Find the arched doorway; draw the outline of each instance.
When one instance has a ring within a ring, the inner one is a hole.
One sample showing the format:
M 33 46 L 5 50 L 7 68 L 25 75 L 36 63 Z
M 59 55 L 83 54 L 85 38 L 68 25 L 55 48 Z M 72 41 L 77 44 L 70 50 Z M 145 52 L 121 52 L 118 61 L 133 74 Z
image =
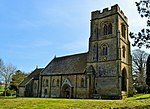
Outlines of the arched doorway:
M 127 73 L 125 67 L 122 71 L 122 89 L 120 90 L 124 91 L 127 91 Z
M 87 68 L 86 74 L 87 72 L 87 78 L 88 84 L 87 82 L 88 91 L 88 95 L 89 93 L 88 97 L 91 98 L 92 98 L 94 93 L 95 87 L 95 79 L 96 75 L 94 67 L 91 65 Z
M 65 79 L 62 85 L 61 90 L 61 97 L 66 98 L 73 98 L 73 85 L 72 87 L 71 83 L 69 79 Z
M 65 84 L 62 89 L 62 96 L 66 98 L 70 98 L 71 96 L 71 87 L 69 85 Z

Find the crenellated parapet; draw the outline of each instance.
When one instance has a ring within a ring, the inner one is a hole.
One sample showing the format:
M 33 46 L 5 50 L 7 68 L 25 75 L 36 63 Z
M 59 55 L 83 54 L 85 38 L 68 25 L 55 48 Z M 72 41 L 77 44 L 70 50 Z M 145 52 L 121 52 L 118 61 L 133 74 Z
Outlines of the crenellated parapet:
M 122 18 L 123 19 L 127 22 L 128 20 L 126 16 L 125 16 L 123 12 L 118 5 L 117 3 L 116 5 L 112 6 L 111 5 L 111 9 L 107 8 L 104 8 L 101 13 L 101 10 L 99 10 L 93 11 L 91 16 L 91 20 L 98 19 L 110 16 L 111 15 L 116 14 L 116 13 L 120 15 Z

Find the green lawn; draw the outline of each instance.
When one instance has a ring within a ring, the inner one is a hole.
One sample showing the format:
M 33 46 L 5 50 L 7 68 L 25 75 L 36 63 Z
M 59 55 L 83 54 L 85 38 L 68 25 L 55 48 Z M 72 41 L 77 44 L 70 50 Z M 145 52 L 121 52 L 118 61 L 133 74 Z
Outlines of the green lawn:
M 4 86 L 0 86 L 0 91 L 4 91 Z
M 0 94 L 2 94 L 4 90 L 4 86 L 0 86 Z
M 141 109 L 146 108 L 144 109 L 149 109 L 150 107 L 150 94 L 145 94 L 147 95 L 137 95 L 131 98 L 127 98 L 126 100 L 102 100 L 78 99 L 63 99 L 45 98 L 24 98 L 6 97 L 0 97 L 0 109 L 36 109 L 115 109 L 113 108 L 118 109 L 118 108 L 121 109 L 128 108 L 133 109 L 131 108 L 137 109 L 135 108 Z

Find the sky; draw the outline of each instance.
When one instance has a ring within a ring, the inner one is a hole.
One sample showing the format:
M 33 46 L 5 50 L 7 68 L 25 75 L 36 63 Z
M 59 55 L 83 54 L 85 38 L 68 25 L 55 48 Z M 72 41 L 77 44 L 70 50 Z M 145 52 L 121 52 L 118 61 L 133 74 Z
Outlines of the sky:
M 90 25 L 91 11 L 101 10 L 104 8 L 110 7 L 113 5 L 118 4 L 128 18 L 129 27 L 129 31 L 133 31 L 136 32 L 140 31 L 142 27 L 146 26 L 146 20 L 142 19 L 138 13 L 135 4 L 135 0 L 0 0 L 0 57 L 5 63 L 10 64 L 10 63 L 17 67 L 17 69 L 25 72 L 29 72 L 33 71 L 36 67 L 43 68 L 56 56 L 58 57 L 68 55 L 80 53 L 88 51 L 88 41 L 90 33 Z M 147 49 L 146 52 L 150 53 L 150 50 Z

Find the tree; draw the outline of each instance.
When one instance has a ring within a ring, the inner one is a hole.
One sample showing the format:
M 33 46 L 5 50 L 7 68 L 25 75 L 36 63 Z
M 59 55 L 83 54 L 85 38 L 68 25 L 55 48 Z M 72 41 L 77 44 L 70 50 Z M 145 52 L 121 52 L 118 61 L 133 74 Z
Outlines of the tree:
M 150 55 L 149 55 L 147 60 L 146 69 L 146 76 L 147 74 L 146 83 L 149 87 L 150 85 Z M 149 89 L 149 91 L 150 91 L 150 90 Z
M 21 81 L 25 78 L 26 74 L 23 72 L 19 70 L 18 70 L 15 72 L 16 73 L 12 75 L 12 78 L 10 84 L 10 88 L 9 86 L 10 90 L 18 91 L 16 90 L 18 90 L 18 86 Z
M 7 65 L 5 65 L 3 64 L 0 68 L 0 75 L 4 78 L 5 88 L 5 95 L 6 97 L 6 93 L 11 79 L 11 76 L 15 73 L 16 69 L 16 67 L 11 64 Z
M 144 90 L 147 86 L 145 80 L 146 82 L 146 63 L 148 55 L 148 53 L 146 53 L 146 52 L 139 49 L 135 49 L 137 50 L 133 50 L 132 57 L 132 63 L 133 75 L 134 85 L 138 92 L 142 92 L 146 91 Z
M 145 48 L 150 48 L 150 28 L 149 30 L 150 24 L 150 0 L 140 0 L 140 2 L 135 2 L 137 7 L 137 9 L 142 18 L 145 17 L 147 20 L 147 26 L 146 24 L 147 28 L 146 29 L 144 28 L 140 31 L 142 32 L 138 32 L 138 34 L 136 34 L 132 32 L 130 32 L 129 37 L 130 35 L 131 39 L 134 39 L 134 44 L 133 42 L 132 46 L 136 46 L 140 48 L 143 46 L 147 47 Z M 146 82 L 148 86 L 150 86 L 150 81 L 149 83 L 150 79 L 150 71 L 146 71 L 147 79 L 146 77 Z M 150 67 L 150 66 L 147 65 L 147 67 Z M 150 92 L 150 88 L 149 87 L 149 92 Z M 149 56 L 150 58 L 150 55 Z
M 134 39 L 134 43 L 131 45 L 136 46 L 140 48 L 143 46 L 147 47 L 145 48 L 150 48 L 150 29 L 147 27 L 150 27 L 150 0 L 140 0 L 140 2 L 135 2 L 137 7 L 137 9 L 142 18 L 144 17 L 147 18 L 147 26 L 146 24 L 147 28 L 143 28 L 139 33 L 138 31 L 138 34 L 131 32 L 130 32 L 129 36 L 130 34 L 131 39 Z
M 1 60 L 0 58 L 0 69 L 2 69 L 4 65 L 2 58 Z M 2 79 L 2 78 L 0 75 L 0 83 Z
M 0 69 L 3 65 L 3 62 L 1 58 L 0 61 Z

